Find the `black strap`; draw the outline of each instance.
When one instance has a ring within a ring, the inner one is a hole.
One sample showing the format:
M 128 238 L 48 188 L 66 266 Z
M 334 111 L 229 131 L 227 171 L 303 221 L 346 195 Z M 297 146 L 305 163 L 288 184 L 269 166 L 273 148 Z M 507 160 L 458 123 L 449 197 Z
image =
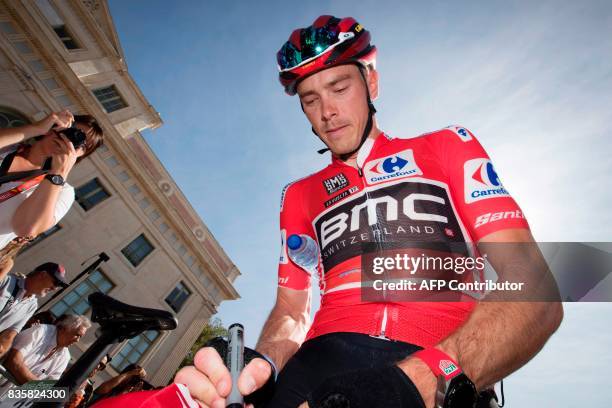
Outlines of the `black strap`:
M 8 171 L 11 165 L 16 154 L 16 152 L 12 152 L 6 156 L 5 157 L 0 165 L 0 176 L 1 176 L 5 175 Z
M 4 311 L 9 305 L 9 307 L 12 306 L 19 291 L 18 278 L 15 279 L 15 284 L 12 290 L 11 291 L 11 295 L 5 304 L 0 312 L 0 316 Z
M 17 172 L 7 173 L 12 163 L 16 154 L 15 152 L 6 156 L 1 165 L 0 166 L 0 185 L 10 182 L 24 180 L 32 178 L 49 172 L 51 165 L 51 158 L 48 158 L 41 169 Z

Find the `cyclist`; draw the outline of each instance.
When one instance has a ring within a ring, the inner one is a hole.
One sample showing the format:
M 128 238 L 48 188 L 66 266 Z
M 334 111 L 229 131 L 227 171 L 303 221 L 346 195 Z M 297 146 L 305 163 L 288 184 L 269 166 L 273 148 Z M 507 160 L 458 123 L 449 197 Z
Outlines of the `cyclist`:
M 281 201 L 281 231 L 283 246 L 280 260 L 276 303 L 263 328 L 257 347 L 280 370 L 274 394 L 267 407 L 321 406 L 384 407 L 467 407 L 476 404 L 476 390 L 484 389 L 525 364 L 538 351 L 559 325 L 563 315 L 560 302 L 367 302 L 360 296 L 363 243 L 373 242 L 380 246 L 391 241 L 405 250 L 415 243 L 475 243 L 479 249 L 494 242 L 533 242 L 526 219 L 499 179 L 489 158 L 473 134 L 462 126 L 453 126 L 409 139 L 393 138 L 378 129 L 373 102 L 379 94 L 375 47 L 371 43 L 370 33 L 354 19 L 320 15 L 311 26 L 295 30 L 277 54 L 281 82 L 287 94 L 297 96 L 314 133 L 331 151 L 331 165 L 284 188 Z M 186 384 L 193 396 L 207 406 L 222 407 L 231 387 L 230 377 L 215 349 L 203 347 L 194 358 L 194 366 L 181 369 L 174 381 Z M 322 294 L 321 306 L 311 327 L 309 321 L 311 276 L 288 259 L 285 241 L 292 234 L 306 234 L 317 241 L 321 255 L 319 282 Z M 244 396 L 266 384 L 273 372 L 272 365 L 257 357 L 244 368 L 237 385 Z M 532 250 L 521 260 L 511 259 L 505 251 L 488 250 L 488 260 L 497 271 L 516 264 L 531 265 L 541 261 L 540 254 Z

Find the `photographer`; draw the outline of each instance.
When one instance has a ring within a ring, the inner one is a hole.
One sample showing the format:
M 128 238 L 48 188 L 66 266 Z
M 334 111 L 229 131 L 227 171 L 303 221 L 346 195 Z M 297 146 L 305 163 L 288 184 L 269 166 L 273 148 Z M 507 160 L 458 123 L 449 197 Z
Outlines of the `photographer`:
M 0 266 L 14 256 L 20 247 L 36 236 L 56 224 L 68 211 L 74 200 L 74 188 L 65 182 L 74 165 L 95 151 L 103 142 L 103 132 L 96 119 L 89 115 L 73 116 L 67 111 L 53 113 L 36 124 L 9 129 L 5 129 L 0 132 L 0 154 L 0 176 L 8 176 L 25 171 L 26 176 L 0 185 L 0 250 L 7 247 L 0 255 Z M 35 133 L 43 134 L 31 145 L 24 144 L 10 145 L 10 143 L 24 141 Z M 47 170 L 45 175 L 42 170 Z

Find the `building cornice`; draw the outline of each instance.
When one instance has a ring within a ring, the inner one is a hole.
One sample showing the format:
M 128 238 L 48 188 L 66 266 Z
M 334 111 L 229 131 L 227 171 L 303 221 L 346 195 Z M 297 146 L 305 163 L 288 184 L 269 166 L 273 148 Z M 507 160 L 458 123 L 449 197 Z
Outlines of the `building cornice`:
M 237 269 L 202 221 L 138 131 L 124 139 L 106 112 L 102 110 L 97 100 L 70 67 L 68 62 L 54 47 L 45 47 L 44 43 L 48 40 L 44 30 L 38 30 L 28 30 L 30 43 L 51 67 L 60 81 L 64 83 L 64 88 L 70 90 L 74 99 L 82 106 L 88 107 L 89 113 L 96 117 L 105 131 L 105 142 L 132 173 L 146 192 L 159 208 L 173 209 L 165 212 L 170 215 L 168 219 L 174 228 L 196 256 L 201 265 L 209 265 L 212 276 L 222 290 L 224 299 L 235 299 L 239 296 L 227 276 Z M 29 27 L 37 27 L 37 22 L 20 3 L 25 6 L 24 2 L 5 2 L 5 6 L 14 19 L 21 25 Z M 120 74 L 129 79 L 129 84 L 140 96 L 147 107 L 159 117 L 142 94 L 127 71 L 121 71 Z M 75 0 L 70 0 L 71 4 L 75 4 L 88 14 L 81 3 Z M 160 118 L 149 125 L 154 128 L 162 123 Z M 94 19 L 89 15 L 90 24 Z M 105 42 L 110 46 L 107 39 L 103 36 Z M 100 32 L 94 21 L 93 25 Z M 115 53 L 114 58 L 119 58 Z

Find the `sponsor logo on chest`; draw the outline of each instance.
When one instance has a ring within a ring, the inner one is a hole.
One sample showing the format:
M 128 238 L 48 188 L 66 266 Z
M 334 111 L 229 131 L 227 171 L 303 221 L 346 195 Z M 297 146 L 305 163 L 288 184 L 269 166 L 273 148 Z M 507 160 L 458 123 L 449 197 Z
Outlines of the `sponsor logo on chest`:
M 326 190 L 329 195 L 339 191 L 348 186 L 349 183 L 347 177 L 342 173 L 336 174 L 336 176 L 323 180 L 323 184 Z
M 415 162 L 412 148 L 381 158 L 373 160 L 365 164 L 365 177 L 368 184 L 371 185 L 382 183 L 387 181 L 400 179 L 424 174 Z
M 316 231 L 325 270 L 329 270 L 339 263 L 362 253 L 361 244 L 365 243 L 390 241 L 411 245 L 415 242 L 426 241 L 464 242 L 464 237 L 455 214 L 452 208 L 447 190 L 441 186 L 424 182 L 404 182 L 388 186 L 382 185 L 349 198 L 326 211 L 314 220 L 313 226 Z

